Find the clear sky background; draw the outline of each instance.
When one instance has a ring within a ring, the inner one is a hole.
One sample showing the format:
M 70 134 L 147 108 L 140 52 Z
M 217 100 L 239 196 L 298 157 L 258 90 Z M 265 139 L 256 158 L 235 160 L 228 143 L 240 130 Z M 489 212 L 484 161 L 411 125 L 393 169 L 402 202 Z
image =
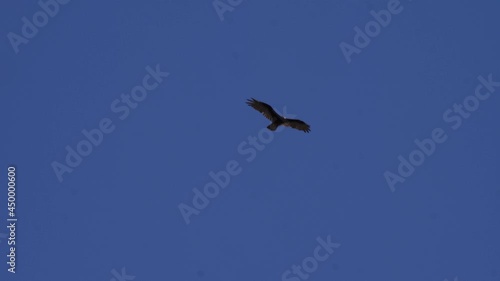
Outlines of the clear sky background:
M 245 1 L 220 18 L 210 1 L 69 1 L 16 53 L 7 36 L 11 31 L 21 36 L 22 16 L 31 20 L 40 7 L 36 1 L 3 1 L 0 11 L 1 56 L 0 149 L 0 233 L 7 234 L 7 166 L 17 166 L 17 274 L 7 273 L 7 240 L 0 235 L 0 280 L 109 281 L 124 267 L 133 280 L 252 281 L 284 280 L 282 274 L 313 254 L 319 236 L 341 245 L 312 272 L 307 280 L 374 281 L 441 281 L 457 277 L 459 281 L 500 280 L 500 173 L 499 150 L 500 86 L 454 131 L 442 114 L 474 93 L 480 75 L 500 82 L 499 2 L 495 0 L 470 1 L 401 0 L 402 10 L 348 64 L 339 46 L 342 41 L 354 45 L 355 26 L 363 27 L 373 18 L 369 11 L 387 9 L 387 1 L 338 1 L 316 0 Z M 238 145 L 249 150 L 248 137 L 256 137 L 270 122 L 244 103 L 252 96 L 311 124 L 311 134 L 289 129 L 278 131 L 252 161 L 249 154 L 238 153 Z M 387 171 L 397 174 L 399 154 L 406 158 L 416 147 L 413 140 L 429 138 L 435 128 L 443 128 L 448 138 L 392 192 L 383 175 Z M 104 136 L 102 143 L 60 182 L 50 163 L 65 163 L 66 146 L 74 147 L 85 138 L 80 131 L 96 129 L 103 118 L 111 119 L 116 130 Z M 193 188 L 201 189 L 212 180 L 208 173 L 221 171 L 234 159 L 242 171 L 186 225 L 178 206 L 181 202 L 192 206 Z M 112 102 L 142 83 L 148 65 L 171 74 L 122 120 L 111 109 Z

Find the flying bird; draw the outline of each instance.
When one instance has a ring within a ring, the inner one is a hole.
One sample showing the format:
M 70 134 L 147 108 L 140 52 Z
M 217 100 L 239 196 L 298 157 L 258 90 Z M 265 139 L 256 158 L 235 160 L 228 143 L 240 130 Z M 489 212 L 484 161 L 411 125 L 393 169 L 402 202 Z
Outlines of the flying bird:
M 300 120 L 296 119 L 289 119 L 276 113 L 273 108 L 269 105 L 265 103 L 252 98 L 253 99 L 248 99 L 246 103 L 250 106 L 264 115 L 268 119 L 272 122 L 267 128 L 272 131 L 274 131 L 281 125 L 286 126 L 284 127 L 289 127 L 309 133 L 310 131 L 310 126 L 304 122 Z

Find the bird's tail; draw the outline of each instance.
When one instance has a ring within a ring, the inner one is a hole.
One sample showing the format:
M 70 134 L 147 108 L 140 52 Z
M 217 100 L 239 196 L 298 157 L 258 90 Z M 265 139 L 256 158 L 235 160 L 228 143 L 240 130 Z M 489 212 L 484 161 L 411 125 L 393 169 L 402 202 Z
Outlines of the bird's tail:
M 274 131 L 276 130 L 279 125 L 277 123 L 273 123 L 268 126 L 267 127 L 269 130 Z

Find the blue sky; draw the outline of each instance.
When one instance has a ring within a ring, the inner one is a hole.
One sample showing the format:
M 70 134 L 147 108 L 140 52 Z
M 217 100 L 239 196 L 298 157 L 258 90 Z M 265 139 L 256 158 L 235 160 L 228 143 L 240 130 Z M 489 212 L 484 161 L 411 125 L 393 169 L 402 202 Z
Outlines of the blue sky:
M 362 30 L 374 19 L 371 11 L 387 10 L 392 1 L 221 1 L 226 10 L 221 18 L 211 1 L 73 1 L 61 2 L 44 24 L 28 38 L 23 37 L 23 16 L 31 22 L 42 8 L 37 1 L 4 2 L 1 11 L 1 89 L 0 118 L 2 124 L 1 145 L 0 234 L 7 235 L 7 166 L 16 166 L 16 242 L 16 274 L 7 272 L 7 239 L 0 235 L 0 280 L 204 280 L 339 280 L 350 281 L 373 280 L 500 280 L 500 195 L 498 111 L 500 88 L 479 78 L 500 82 L 498 25 L 499 1 L 400 1 L 398 14 L 347 61 L 339 45 L 344 42 L 355 47 L 356 26 Z M 309 134 L 287 128 L 269 135 L 267 120 L 244 103 L 251 96 L 312 125 Z M 194 193 L 214 181 L 209 174 L 227 170 L 228 162 L 235 172 L 209 203 L 185 221 L 178 204 L 193 207 Z M 415 140 L 433 139 L 434 129 L 441 129 L 447 140 L 436 145 L 425 157 L 408 178 L 398 173 L 399 155 L 408 160 L 411 153 L 418 149 Z M 68 167 L 66 146 L 75 150 L 86 138 L 82 132 L 98 129 L 104 121 L 108 130 L 75 167 Z M 142 89 L 149 87 L 138 102 L 127 103 L 122 97 Z M 56 162 L 70 170 L 59 179 L 52 165 Z M 391 188 L 384 176 L 387 171 L 400 178 Z M 461 114 L 455 108 L 466 101 L 473 110 Z M 329 238 L 336 249 L 322 247 Z M 256 147 L 249 143 L 249 138 L 260 142 Z M 13 36 L 25 43 L 12 43 Z

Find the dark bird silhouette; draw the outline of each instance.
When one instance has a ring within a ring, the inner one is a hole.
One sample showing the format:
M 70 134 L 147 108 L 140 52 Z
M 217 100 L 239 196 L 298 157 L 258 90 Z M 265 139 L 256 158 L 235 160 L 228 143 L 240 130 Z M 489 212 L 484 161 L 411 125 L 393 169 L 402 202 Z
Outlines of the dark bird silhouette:
M 273 108 L 269 105 L 265 103 L 252 98 L 253 99 L 248 99 L 246 103 L 250 106 L 264 115 L 268 119 L 272 122 L 267 128 L 272 131 L 274 131 L 281 125 L 303 131 L 309 134 L 310 130 L 310 126 L 304 122 L 300 120 L 296 119 L 289 119 L 276 113 Z

